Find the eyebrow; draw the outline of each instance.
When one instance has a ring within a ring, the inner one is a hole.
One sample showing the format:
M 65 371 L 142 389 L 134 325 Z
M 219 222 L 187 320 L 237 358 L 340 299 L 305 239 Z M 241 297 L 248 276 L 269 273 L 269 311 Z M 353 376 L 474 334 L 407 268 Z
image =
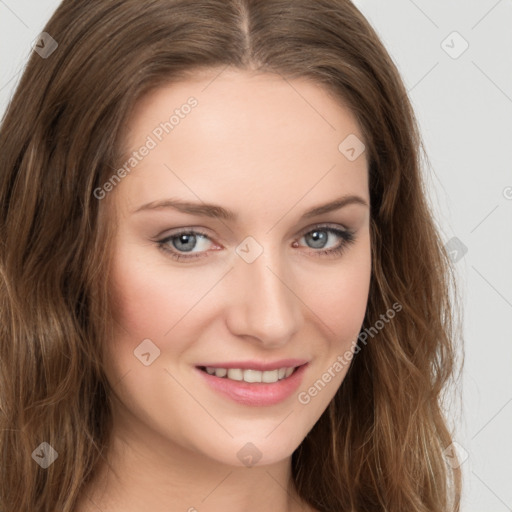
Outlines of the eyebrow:
M 147 210 L 174 209 L 184 213 L 195 215 L 204 216 L 234 222 L 239 218 L 236 213 L 218 205 L 205 203 L 199 203 L 184 201 L 177 199 L 169 198 L 150 202 L 139 207 L 131 212 L 132 214 Z M 337 210 L 349 205 L 358 204 L 368 207 L 368 203 L 361 197 L 356 195 L 346 195 L 322 205 L 316 206 L 306 211 L 301 218 L 304 219 L 310 218 Z

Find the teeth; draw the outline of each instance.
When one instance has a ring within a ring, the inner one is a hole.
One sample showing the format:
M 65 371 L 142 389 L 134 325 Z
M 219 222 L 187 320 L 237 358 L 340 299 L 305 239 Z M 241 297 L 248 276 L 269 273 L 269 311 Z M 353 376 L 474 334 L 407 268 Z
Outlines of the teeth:
M 262 380 L 260 381 L 267 383 L 273 383 L 278 381 L 278 371 L 277 369 L 275 370 L 262 372 Z
M 282 380 L 290 376 L 296 368 L 294 367 L 282 368 L 270 371 L 262 371 L 250 369 L 228 369 L 222 368 L 206 367 L 206 372 L 211 375 L 215 375 L 217 377 L 226 378 L 237 381 L 244 381 L 250 383 L 274 383 L 280 380 Z
M 228 378 L 232 380 L 240 381 L 243 380 L 243 373 L 241 369 L 229 369 L 227 372 L 227 378 Z
M 225 377 L 227 374 L 228 373 L 226 369 L 220 368 L 215 370 L 215 375 L 218 377 Z
M 246 382 L 254 383 L 255 382 L 261 382 L 262 380 L 262 371 L 252 370 L 248 369 L 243 371 L 243 380 Z M 229 377 L 229 373 L 228 371 L 228 375 Z

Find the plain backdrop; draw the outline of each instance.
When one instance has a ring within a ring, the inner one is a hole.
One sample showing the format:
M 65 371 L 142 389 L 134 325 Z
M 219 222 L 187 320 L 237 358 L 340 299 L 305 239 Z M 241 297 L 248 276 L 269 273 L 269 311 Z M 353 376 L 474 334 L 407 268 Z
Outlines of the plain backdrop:
M 379 34 L 401 73 L 417 115 L 432 168 L 424 170 L 439 227 L 456 263 L 460 286 L 463 293 L 465 362 L 462 384 L 462 414 L 450 413 L 450 419 L 456 432 L 457 452 L 463 456 L 464 491 L 462 511 L 467 512 L 504 512 L 512 509 L 512 274 L 512 0 L 429 1 L 425 0 L 360 0 L 355 2 Z M 34 41 L 59 3 L 59 0 L 0 0 L 0 110 L 3 114 L 20 77 Z

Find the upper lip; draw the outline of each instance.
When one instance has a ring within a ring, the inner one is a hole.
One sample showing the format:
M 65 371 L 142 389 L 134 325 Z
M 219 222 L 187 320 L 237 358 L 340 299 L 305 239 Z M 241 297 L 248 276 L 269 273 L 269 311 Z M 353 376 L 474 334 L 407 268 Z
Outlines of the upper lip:
M 262 371 L 270 371 L 282 368 L 288 368 L 300 366 L 307 363 L 309 361 L 302 359 L 282 359 L 282 360 L 270 362 L 248 361 L 238 361 L 224 362 L 200 364 L 196 367 L 207 367 L 231 369 L 252 369 Z

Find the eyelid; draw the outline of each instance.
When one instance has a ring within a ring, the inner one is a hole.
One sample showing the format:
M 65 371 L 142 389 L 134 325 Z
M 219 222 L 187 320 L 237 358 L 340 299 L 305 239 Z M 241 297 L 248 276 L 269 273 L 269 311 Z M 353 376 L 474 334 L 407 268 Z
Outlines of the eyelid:
M 163 230 L 152 238 L 152 241 L 158 241 L 164 238 L 168 238 L 172 236 L 177 236 L 178 234 L 192 232 L 206 236 L 210 238 L 210 236 L 206 231 L 210 231 L 205 228 L 196 226 L 186 226 L 186 227 L 167 229 Z
M 299 236 L 301 237 L 310 232 L 316 229 L 329 228 L 336 230 L 343 231 L 348 233 L 352 231 L 347 227 L 341 224 L 337 223 L 314 223 L 306 227 L 301 230 Z

